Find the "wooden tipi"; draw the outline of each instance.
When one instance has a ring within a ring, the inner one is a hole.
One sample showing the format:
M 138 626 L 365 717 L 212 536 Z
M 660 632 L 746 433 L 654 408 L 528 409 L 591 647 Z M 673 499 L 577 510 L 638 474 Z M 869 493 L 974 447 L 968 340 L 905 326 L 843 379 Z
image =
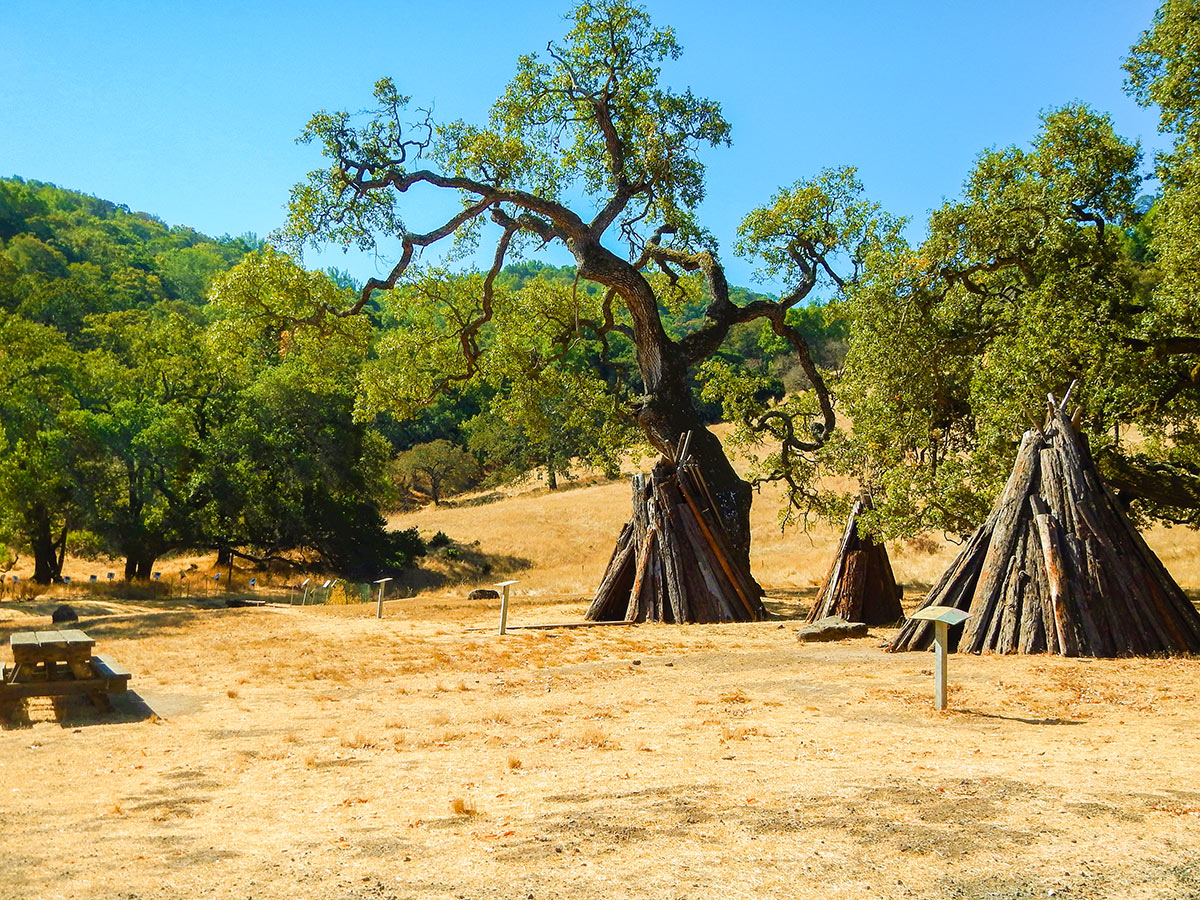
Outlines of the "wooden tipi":
M 636 475 L 633 480 L 633 519 L 624 526 L 597 593 L 585 616 L 594 621 L 658 621 L 672 623 L 755 621 L 766 618 L 761 589 L 744 564 L 740 563 L 698 466 L 686 455 L 686 448 L 678 462 L 663 458 L 649 475 Z
M 1100 657 L 1200 651 L 1200 615 L 1140 535 L 1097 472 L 1086 442 L 1065 412 L 1067 397 L 1059 405 L 1052 396 L 1046 427 L 1025 432 L 1011 476 L 997 504 L 921 606 L 951 606 L 970 612 L 972 618 L 950 632 L 960 651 L 1037 652 Z M 894 651 L 926 649 L 932 643 L 933 629 L 930 622 L 909 620 L 889 648 Z
M 877 543 L 870 534 L 860 535 L 857 518 L 864 511 L 871 509 L 870 497 L 863 495 L 854 503 L 836 555 L 807 620 L 811 623 L 828 616 L 839 616 L 848 621 L 876 625 L 891 624 L 902 619 L 901 592 L 896 584 L 886 549 L 882 542 Z

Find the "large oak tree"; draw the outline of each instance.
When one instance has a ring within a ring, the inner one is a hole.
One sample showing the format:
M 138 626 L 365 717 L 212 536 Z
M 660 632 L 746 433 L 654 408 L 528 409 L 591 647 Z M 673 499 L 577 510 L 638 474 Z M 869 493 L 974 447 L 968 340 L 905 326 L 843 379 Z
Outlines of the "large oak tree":
M 782 297 L 735 304 L 713 239 L 696 218 L 706 188 L 701 149 L 729 143 L 730 128 L 717 102 L 664 85 L 660 66 L 681 54 L 674 32 L 654 25 L 644 10 L 624 0 L 579 3 L 568 16 L 571 27 L 563 40 L 518 60 L 517 70 L 484 124 L 438 123 L 426 112 L 409 113 L 409 101 L 389 78 L 375 85 L 376 107 L 364 119 L 341 112 L 314 115 L 301 140 L 318 142 L 330 163 L 294 189 L 285 235 L 297 244 L 339 244 L 383 251 L 388 239 L 399 239 L 395 262 L 387 277 L 370 280 L 350 309 L 317 308 L 307 320 L 313 325 L 362 312 L 378 291 L 421 290 L 421 253 L 438 244 L 471 251 L 488 240 L 492 260 L 477 292 L 440 323 L 462 361 L 437 367 L 440 377 L 396 378 L 416 400 L 476 375 L 497 304 L 512 301 L 495 288 L 504 264 L 547 245 L 567 249 L 581 279 L 603 287 L 600 315 L 578 318 L 562 342 L 623 336 L 633 343 L 642 390 L 633 415 L 652 446 L 668 454 L 685 432 L 693 432 L 691 450 L 712 489 L 737 549 L 748 563 L 751 487 L 736 474 L 716 437 L 703 427 L 693 402 L 689 373 L 716 353 L 735 324 L 761 319 L 791 345 L 811 386 L 806 407 L 752 423 L 779 437 L 792 459 L 819 449 L 835 426 L 828 390 L 800 332 L 789 323 L 786 314 L 823 282 L 838 290 L 849 273 L 836 273 L 838 263 L 853 267 L 855 249 L 872 229 L 871 209 L 818 183 L 795 185 L 746 221 L 743 246 L 789 282 Z M 710 298 L 702 324 L 672 338 L 668 324 L 670 294 L 684 277 L 701 278 Z M 448 195 L 458 201 L 451 213 L 423 231 L 409 225 L 416 194 Z

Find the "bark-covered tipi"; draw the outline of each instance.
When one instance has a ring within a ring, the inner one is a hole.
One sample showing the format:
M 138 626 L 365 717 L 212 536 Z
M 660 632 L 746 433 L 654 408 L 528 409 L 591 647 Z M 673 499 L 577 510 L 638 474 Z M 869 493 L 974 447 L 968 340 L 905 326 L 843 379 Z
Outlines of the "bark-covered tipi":
M 835 558 L 808 617 L 810 623 L 828 616 L 838 616 L 851 622 L 860 622 L 870 625 L 887 625 L 898 621 L 904 616 L 900 601 L 901 591 L 896 584 L 885 545 L 881 542 L 876 542 L 870 534 L 859 534 L 858 515 L 871 508 L 870 498 L 865 494 L 855 501 Z
M 959 651 L 1035 652 L 1104 657 L 1172 652 L 1200 652 L 1200 615 L 1125 514 L 1122 507 L 1098 475 L 1086 442 L 1066 413 L 1067 398 L 1060 404 L 1051 397 L 1046 427 L 1026 432 L 1004 492 L 990 515 L 928 595 L 922 606 L 950 606 L 970 612 L 972 618 L 950 631 Z M 926 649 L 933 640 L 932 622 L 909 620 L 890 647 L 894 651 Z
M 734 549 L 715 502 L 695 461 L 688 456 L 686 439 L 676 457 L 661 459 L 649 475 L 636 475 L 633 480 L 633 519 L 624 526 L 597 593 L 585 616 L 595 621 L 659 621 L 671 623 L 754 621 L 766 618 L 761 589 Z

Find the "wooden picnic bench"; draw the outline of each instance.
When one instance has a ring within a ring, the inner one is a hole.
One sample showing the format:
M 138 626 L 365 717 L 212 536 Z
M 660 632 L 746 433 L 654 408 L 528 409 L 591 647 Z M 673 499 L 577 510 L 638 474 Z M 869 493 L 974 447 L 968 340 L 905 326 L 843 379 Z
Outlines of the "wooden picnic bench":
M 78 629 L 15 633 L 9 638 L 14 661 L 12 666 L 0 665 L 0 705 L 7 705 L 32 697 L 50 697 L 85 695 L 103 709 L 111 708 L 109 695 L 126 691 L 131 674 L 109 656 L 91 654 L 96 642 Z

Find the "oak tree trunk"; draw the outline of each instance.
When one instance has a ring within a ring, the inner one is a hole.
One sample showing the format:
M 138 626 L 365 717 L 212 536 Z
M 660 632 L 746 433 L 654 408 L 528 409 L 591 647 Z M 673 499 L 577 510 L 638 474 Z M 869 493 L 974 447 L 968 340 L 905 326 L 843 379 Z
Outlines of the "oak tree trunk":
M 30 541 L 34 556 L 35 567 L 33 579 L 36 583 L 45 584 L 61 581 L 61 574 L 65 552 L 67 530 L 65 526 L 56 538 L 48 511 L 43 509 L 39 511 Z
M 150 580 L 154 564 L 158 557 L 157 553 L 148 548 L 142 548 L 126 557 L 124 568 L 124 577 L 126 581 L 139 580 Z

